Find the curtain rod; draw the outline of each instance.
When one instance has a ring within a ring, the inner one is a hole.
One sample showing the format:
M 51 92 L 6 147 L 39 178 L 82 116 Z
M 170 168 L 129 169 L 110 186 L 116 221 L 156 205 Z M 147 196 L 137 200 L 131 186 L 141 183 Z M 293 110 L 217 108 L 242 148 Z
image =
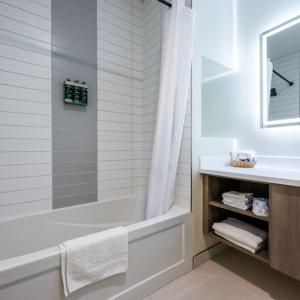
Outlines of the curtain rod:
M 274 75 L 275 74 L 283 80 L 289 84 L 289 86 L 292 86 L 294 83 L 290 81 L 278 72 L 274 70 L 273 71 Z
M 164 0 L 158 0 L 158 1 L 167 6 L 170 8 L 172 7 L 172 4 Z

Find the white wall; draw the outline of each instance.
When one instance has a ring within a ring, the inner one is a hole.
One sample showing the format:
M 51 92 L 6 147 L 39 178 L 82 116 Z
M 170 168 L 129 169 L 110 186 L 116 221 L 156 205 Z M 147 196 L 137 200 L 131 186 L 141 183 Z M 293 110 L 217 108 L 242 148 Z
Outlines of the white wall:
M 260 128 L 260 68 L 259 35 L 263 32 L 300 14 L 300 4 L 299 0 L 267 0 L 263 1 L 257 0 L 238 0 L 238 53 L 239 71 L 235 74 L 223 78 L 203 85 L 203 89 L 202 132 L 204 136 L 227 137 L 234 137 L 240 139 L 240 148 L 251 149 L 255 149 L 259 154 L 278 155 L 300 155 L 300 127 L 267 128 L 265 129 Z
M 40 1 L 18 0 L 5 0 L 0 3 L 0 109 L 0 218 L 8 218 L 15 215 L 37 212 L 51 209 L 52 203 L 51 199 L 52 195 L 51 140 L 51 0 Z
M 235 70 L 236 66 L 235 54 L 236 48 L 236 0 L 198 0 L 193 2 L 193 8 L 197 13 L 197 35 L 201 43 L 201 49 L 196 48 L 196 51 L 201 51 L 202 59 L 202 76 L 203 80 L 210 80 L 216 76 Z

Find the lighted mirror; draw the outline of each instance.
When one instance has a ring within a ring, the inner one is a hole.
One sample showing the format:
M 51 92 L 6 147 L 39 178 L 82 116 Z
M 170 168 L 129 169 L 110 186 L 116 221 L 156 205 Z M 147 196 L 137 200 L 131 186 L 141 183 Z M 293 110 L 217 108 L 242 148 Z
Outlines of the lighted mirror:
M 300 91 L 299 87 L 300 75 L 300 16 L 299 16 L 262 34 L 261 39 L 261 66 L 262 74 L 261 79 L 262 117 L 262 127 L 290 125 L 300 124 Z

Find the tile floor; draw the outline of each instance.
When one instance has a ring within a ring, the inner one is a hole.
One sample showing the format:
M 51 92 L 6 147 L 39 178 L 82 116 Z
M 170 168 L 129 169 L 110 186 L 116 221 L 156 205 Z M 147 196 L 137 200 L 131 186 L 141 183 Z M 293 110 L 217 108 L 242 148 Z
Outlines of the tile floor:
M 300 282 L 292 279 L 278 272 L 273 270 L 263 263 L 259 262 L 252 258 L 235 250 L 228 250 L 212 260 L 205 263 L 198 268 L 173 282 L 143 300 L 268 300 L 272 299 L 281 300 L 300 300 Z

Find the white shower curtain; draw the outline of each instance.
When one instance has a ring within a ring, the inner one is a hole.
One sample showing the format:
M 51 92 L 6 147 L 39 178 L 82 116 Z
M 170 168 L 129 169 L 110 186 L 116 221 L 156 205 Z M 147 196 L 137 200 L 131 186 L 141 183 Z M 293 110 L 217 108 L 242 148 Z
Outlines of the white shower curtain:
M 192 57 L 194 36 L 195 20 L 195 13 L 189 8 L 185 6 L 185 0 L 174 0 L 172 8 L 167 13 L 165 17 L 165 25 L 162 49 L 161 76 L 156 126 L 153 147 L 149 185 L 147 207 L 147 218 L 155 217 L 165 213 L 170 209 L 174 201 L 174 195 L 176 176 L 183 130 L 190 83 Z

